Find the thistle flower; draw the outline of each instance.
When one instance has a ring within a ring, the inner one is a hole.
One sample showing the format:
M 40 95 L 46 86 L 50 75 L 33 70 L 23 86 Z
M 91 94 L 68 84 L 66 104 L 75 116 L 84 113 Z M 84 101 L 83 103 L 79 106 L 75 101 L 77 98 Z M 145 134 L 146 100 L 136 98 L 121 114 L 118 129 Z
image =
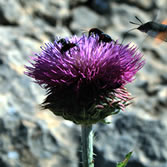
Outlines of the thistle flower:
M 114 42 L 107 43 L 99 42 L 99 36 L 92 36 L 88 37 L 84 35 L 80 37 L 74 36 L 70 38 L 63 39 L 64 43 L 57 40 L 52 43 L 46 43 L 45 47 L 41 47 L 42 50 L 40 54 L 35 54 L 35 57 L 32 57 L 31 66 L 26 66 L 26 75 L 34 78 L 36 83 L 37 83 L 47 90 L 47 96 L 45 100 L 42 104 L 42 108 L 51 110 L 56 115 L 61 116 L 65 119 L 73 121 L 75 123 L 89 125 L 98 122 L 108 116 L 116 113 L 125 108 L 129 103 L 131 99 L 130 95 L 127 91 L 124 86 L 128 83 L 134 80 L 134 77 L 136 73 L 144 64 L 141 53 L 137 52 L 137 48 L 129 44 L 124 46 Z

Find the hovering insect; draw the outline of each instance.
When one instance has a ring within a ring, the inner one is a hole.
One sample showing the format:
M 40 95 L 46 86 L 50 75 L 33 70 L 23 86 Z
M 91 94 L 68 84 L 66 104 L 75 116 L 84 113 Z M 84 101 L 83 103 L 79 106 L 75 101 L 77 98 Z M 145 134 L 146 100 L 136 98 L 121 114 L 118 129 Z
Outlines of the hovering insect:
M 57 41 L 57 43 L 61 43 L 62 45 L 62 47 L 60 51 L 62 54 L 67 51 L 76 46 L 78 45 L 75 43 L 70 43 L 68 40 L 68 42 L 63 38 L 61 38 L 61 39 Z
M 135 17 L 141 24 L 130 21 L 131 24 L 139 25 L 139 27 L 135 28 L 132 29 L 127 32 L 129 32 L 133 30 L 138 29 L 140 31 L 145 33 L 154 38 L 167 42 L 167 21 L 166 19 L 163 23 L 162 21 L 162 24 L 152 21 L 146 22 L 148 23 L 143 23 L 136 15 Z
M 109 35 L 104 33 L 104 32 L 97 28 L 92 28 L 89 30 L 88 37 L 89 37 L 93 35 L 94 33 L 94 35 L 98 35 L 99 37 L 99 42 L 103 42 L 108 43 L 114 41 L 115 42 Z

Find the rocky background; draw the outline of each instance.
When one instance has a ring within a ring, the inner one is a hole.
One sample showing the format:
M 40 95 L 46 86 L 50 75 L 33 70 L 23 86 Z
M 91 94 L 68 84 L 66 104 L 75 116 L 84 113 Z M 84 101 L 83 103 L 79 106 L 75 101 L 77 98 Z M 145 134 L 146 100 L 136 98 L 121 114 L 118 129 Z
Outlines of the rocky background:
M 146 35 L 136 30 L 126 35 L 126 31 L 137 26 L 128 23 L 131 21 L 137 22 L 134 16 L 138 16 L 144 23 L 151 20 L 161 21 L 167 18 L 167 0 L 70 0 L 0 0 L 0 167 L 81 167 L 80 142 L 80 127 L 70 122 L 54 116 L 48 111 L 40 111 L 39 104 L 43 101 L 45 92 L 29 78 L 24 75 L 24 65 L 28 63 L 28 56 L 40 51 L 40 46 L 48 41 L 54 41 L 56 36 L 69 36 L 73 34 L 81 35 L 83 31 L 87 30 L 92 27 L 97 27 L 109 34 L 112 38 L 121 40 L 125 37 L 124 43 L 131 42 L 137 44 L 142 51 L 146 60 L 146 64 L 142 70 L 138 73 L 135 81 L 127 86 L 128 89 L 135 98 L 134 103 L 123 112 L 111 118 L 112 123 L 108 125 L 101 124 L 95 125 L 95 167 L 114 167 L 117 162 L 122 160 L 129 151 L 133 150 L 133 155 L 127 167 L 167 167 L 167 63 L 167 43 L 163 42 L 160 46 L 153 43 L 153 39 L 146 38 Z

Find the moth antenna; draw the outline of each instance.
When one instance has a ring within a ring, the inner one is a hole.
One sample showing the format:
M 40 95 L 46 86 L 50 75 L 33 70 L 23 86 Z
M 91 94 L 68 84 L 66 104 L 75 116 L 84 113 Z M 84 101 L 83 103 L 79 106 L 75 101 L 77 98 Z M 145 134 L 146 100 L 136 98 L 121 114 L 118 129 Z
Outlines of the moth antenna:
M 122 45 L 125 39 L 127 34 L 132 31 L 138 28 L 133 28 L 131 29 L 126 32 L 122 41 L 121 43 Z
M 136 15 L 135 17 L 142 25 L 143 23 Z
M 129 30 L 125 33 L 125 35 L 134 30 L 138 28 L 133 28 Z
M 130 21 L 128 22 L 135 25 L 140 25 L 140 24 Z

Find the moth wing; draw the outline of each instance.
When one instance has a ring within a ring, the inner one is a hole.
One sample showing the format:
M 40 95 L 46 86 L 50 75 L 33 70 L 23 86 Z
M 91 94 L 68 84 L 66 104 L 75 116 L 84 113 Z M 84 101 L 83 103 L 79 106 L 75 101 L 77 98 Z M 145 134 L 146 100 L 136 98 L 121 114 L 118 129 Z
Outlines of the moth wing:
M 161 24 L 163 24 L 167 25 L 167 19 L 166 19 L 162 21 Z
M 163 42 L 167 42 L 167 31 L 163 32 L 158 33 L 158 34 L 155 38 L 154 40 L 155 44 L 159 44 Z
M 157 44 L 159 44 L 163 42 L 163 41 L 167 42 L 167 29 L 166 27 L 166 31 L 158 33 L 156 37 L 155 38 L 154 42 Z M 161 24 L 163 24 L 167 25 L 167 19 L 166 19 L 162 21 Z

